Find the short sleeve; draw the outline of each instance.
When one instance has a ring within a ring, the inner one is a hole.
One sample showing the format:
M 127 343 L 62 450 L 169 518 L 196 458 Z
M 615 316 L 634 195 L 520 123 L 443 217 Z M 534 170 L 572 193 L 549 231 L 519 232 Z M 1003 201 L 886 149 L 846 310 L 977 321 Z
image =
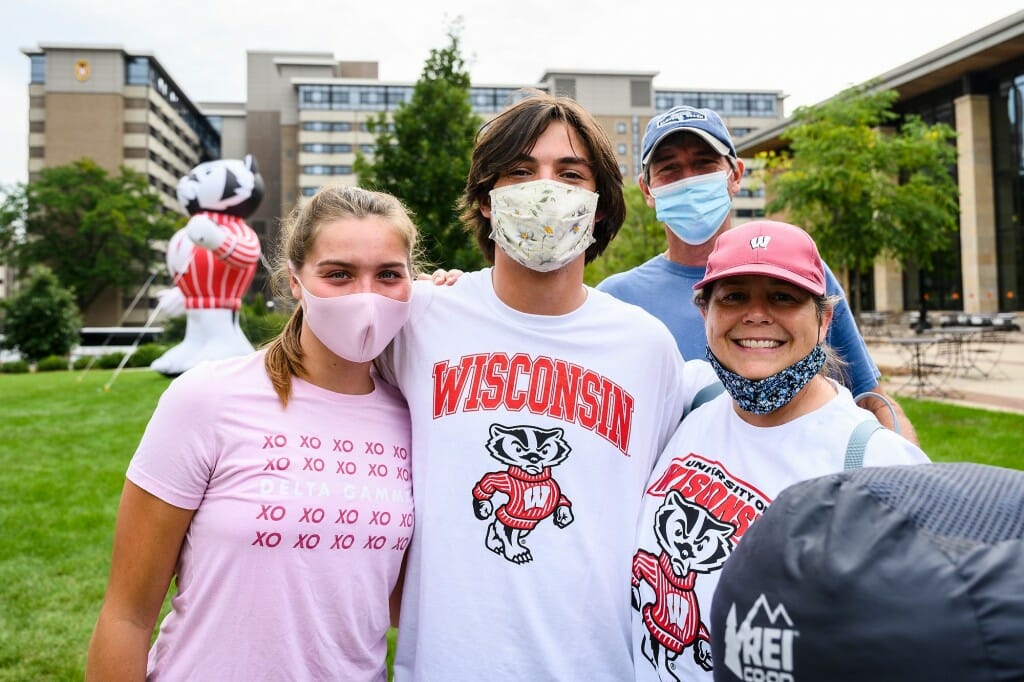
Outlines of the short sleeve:
M 216 382 L 206 373 L 207 367 L 201 364 L 174 380 L 161 397 L 128 468 L 127 478 L 143 489 L 171 505 L 186 509 L 197 509 L 203 497 L 214 469 L 220 447 L 214 426 L 219 393 L 216 389 Z

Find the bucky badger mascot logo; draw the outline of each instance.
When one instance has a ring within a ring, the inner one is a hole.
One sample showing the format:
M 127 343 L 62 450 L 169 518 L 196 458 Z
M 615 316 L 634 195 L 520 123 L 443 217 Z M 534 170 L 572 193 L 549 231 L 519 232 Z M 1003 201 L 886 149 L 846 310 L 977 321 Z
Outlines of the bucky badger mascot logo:
M 485 542 L 487 548 L 513 563 L 524 564 L 533 560 L 532 552 L 525 545 L 526 536 L 543 520 L 552 515 L 555 527 L 564 528 L 574 520 L 570 502 L 562 493 L 560 487 L 551 474 L 551 469 L 566 460 L 571 450 L 561 428 L 545 429 L 527 425 L 506 427 L 499 424 L 491 424 L 487 449 L 491 456 L 507 466 L 506 471 L 486 473 L 475 485 L 472 493 L 474 513 L 478 519 L 485 520 L 494 514 L 494 519 L 488 527 Z M 507 501 L 495 510 L 492 498 L 499 492 L 507 496 Z
M 243 220 L 255 211 L 263 195 L 263 181 L 251 154 L 241 160 L 217 160 L 200 164 L 178 182 L 177 193 L 179 202 L 191 217 L 185 226 L 172 237 L 168 245 L 166 261 L 176 287 L 161 294 L 161 306 L 171 314 L 180 314 L 182 306 L 186 315 L 186 331 L 183 341 L 152 363 L 151 368 L 167 376 L 176 376 L 202 361 L 221 359 L 253 352 L 253 348 L 237 323 L 242 297 L 252 282 L 260 256 L 260 245 L 257 235 Z

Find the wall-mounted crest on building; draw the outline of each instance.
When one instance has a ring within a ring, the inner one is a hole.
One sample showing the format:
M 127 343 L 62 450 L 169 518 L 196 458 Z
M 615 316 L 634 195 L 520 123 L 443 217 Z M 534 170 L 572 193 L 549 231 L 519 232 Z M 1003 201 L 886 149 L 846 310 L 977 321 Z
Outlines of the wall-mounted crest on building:
M 78 81 L 82 82 L 86 81 L 90 77 L 91 67 L 88 61 L 84 59 L 79 59 L 75 64 L 74 71 L 75 77 Z

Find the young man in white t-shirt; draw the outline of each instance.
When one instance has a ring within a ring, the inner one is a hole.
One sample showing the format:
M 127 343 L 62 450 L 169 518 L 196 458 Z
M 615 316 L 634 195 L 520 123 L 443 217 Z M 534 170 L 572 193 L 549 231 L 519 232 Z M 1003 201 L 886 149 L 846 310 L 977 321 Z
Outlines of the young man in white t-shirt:
M 486 125 L 475 148 L 463 203 L 463 218 L 494 267 L 464 275 L 452 288 L 423 287 L 415 293 L 410 321 L 396 340 L 388 364 L 409 404 L 413 423 L 413 485 L 417 515 L 405 582 L 395 668 L 395 680 L 619 680 L 631 678 L 629 575 L 636 520 L 647 476 L 695 391 L 714 378 L 705 363 L 685 366 L 668 329 L 647 312 L 583 285 L 584 265 L 602 252 L 621 225 L 625 210 L 621 176 L 609 140 L 591 116 L 572 100 L 539 93 L 518 102 Z

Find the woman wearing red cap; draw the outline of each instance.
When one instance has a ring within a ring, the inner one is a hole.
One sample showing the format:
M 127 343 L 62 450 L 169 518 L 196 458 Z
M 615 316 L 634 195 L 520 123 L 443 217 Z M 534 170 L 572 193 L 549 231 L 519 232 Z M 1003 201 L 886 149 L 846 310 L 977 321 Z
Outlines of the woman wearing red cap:
M 710 605 L 719 572 L 737 542 L 781 490 L 795 482 L 863 464 L 873 466 L 928 462 L 922 450 L 879 424 L 872 414 L 858 407 L 847 389 L 834 378 L 840 367 L 823 341 L 831 319 L 834 301 L 826 296 L 824 268 L 813 239 L 801 229 L 781 222 L 754 221 L 724 232 L 718 239 L 708 261 L 706 275 L 695 287 L 695 300 L 704 317 L 708 343 L 707 356 L 726 391 L 687 415 L 661 456 L 646 490 L 632 572 L 636 680 L 711 680 Z M 792 672 L 786 637 L 763 637 L 743 651 L 756 651 L 747 662 L 755 679 L 784 679 Z

